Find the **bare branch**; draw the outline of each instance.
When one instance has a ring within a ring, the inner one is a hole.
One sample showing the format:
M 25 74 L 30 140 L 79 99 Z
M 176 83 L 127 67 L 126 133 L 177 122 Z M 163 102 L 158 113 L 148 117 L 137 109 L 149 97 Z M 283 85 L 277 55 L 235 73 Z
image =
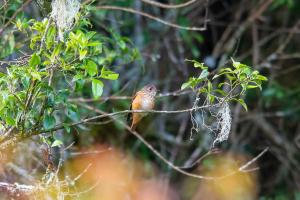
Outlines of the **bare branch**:
M 147 13 L 130 8 L 125 7 L 113 6 L 96 6 L 96 9 L 105 10 L 118 10 L 123 11 L 140 15 L 150 19 L 154 20 L 171 27 L 180 29 L 196 31 L 202 31 L 206 30 L 206 24 L 208 21 L 206 18 L 204 21 L 204 26 L 202 27 L 195 27 L 183 26 L 173 23 L 166 21 L 160 18 Z
M 11 196 L 27 196 L 39 190 L 40 190 L 40 188 L 36 186 L 32 185 L 25 185 L 16 183 L 12 184 L 3 182 L 0 182 L 0 189 L 1 193 L 5 193 Z
M 247 168 L 255 162 L 266 153 L 269 149 L 269 147 L 266 147 L 264 150 L 255 157 L 239 168 L 239 171 L 247 171 L 250 169 L 247 170 L 246 168 Z M 251 168 L 250 170 L 252 170 Z
M 116 96 L 112 95 L 114 96 L 103 97 L 97 98 L 99 99 L 91 98 L 73 98 L 68 100 L 68 101 L 73 102 L 79 102 L 86 103 L 95 102 L 111 100 L 131 100 L 132 98 L 132 96 Z M 172 96 L 178 96 L 188 94 L 194 91 L 190 90 L 176 90 L 176 91 L 159 94 L 156 98 L 160 98 Z
M 267 148 L 257 156 L 255 157 L 244 165 L 239 168 L 239 169 L 227 174 L 228 175 L 218 176 L 208 176 L 200 175 L 192 173 L 185 171 L 180 167 L 175 165 L 171 162 L 168 160 L 162 155 L 149 143 L 137 132 L 132 130 L 129 126 L 122 121 L 114 118 L 113 116 L 110 116 L 111 119 L 115 119 L 115 121 L 119 123 L 123 126 L 132 134 L 138 139 L 161 160 L 170 167 L 174 170 L 184 175 L 198 179 L 211 180 L 222 179 L 236 174 L 240 172 L 246 172 L 242 170 L 244 170 L 253 163 L 257 161 L 261 156 L 267 152 L 268 148 Z M 80 104 L 86 108 L 96 112 L 103 115 L 108 114 L 98 109 L 88 105 Z
M 196 1 L 200 1 L 198 0 L 191 0 L 184 3 L 178 4 L 174 5 L 176 4 L 166 4 L 150 0 L 141 0 L 142 2 L 158 7 L 168 9 L 176 9 L 186 7 L 196 2 Z
M 131 113 L 151 113 L 170 114 L 176 114 L 180 113 L 189 112 L 206 108 L 220 105 L 220 103 L 216 103 L 218 104 L 211 105 L 207 105 L 196 107 L 186 109 L 178 110 L 169 110 L 171 111 L 163 110 L 125 110 L 111 113 L 107 113 L 84 119 L 73 123 L 68 125 L 69 127 L 78 125 L 82 124 L 99 119 L 116 116 L 117 115 L 119 115 Z M 64 126 L 63 125 L 59 125 L 54 128 L 49 130 L 41 131 L 44 132 L 44 133 L 56 131 L 64 128 Z M 36 133 L 39 134 L 41 133 Z

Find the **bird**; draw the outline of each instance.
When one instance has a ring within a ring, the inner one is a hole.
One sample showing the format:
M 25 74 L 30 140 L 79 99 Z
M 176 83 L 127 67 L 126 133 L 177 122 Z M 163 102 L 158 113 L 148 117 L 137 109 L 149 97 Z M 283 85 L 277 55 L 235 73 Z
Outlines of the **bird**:
M 151 84 L 149 84 L 145 86 L 140 90 L 136 93 L 132 99 L 131 108 L 129 109 L 134 110 L 151 110 L 154 108 L 155 104 L 155 97 L 157 93 L 157 89 L 155 85 Z M 141 119 L 147 115 L 147 113 L 132 113 L 132 119 L 131 130 L 135 130 L 137 125 L 140 121 Z

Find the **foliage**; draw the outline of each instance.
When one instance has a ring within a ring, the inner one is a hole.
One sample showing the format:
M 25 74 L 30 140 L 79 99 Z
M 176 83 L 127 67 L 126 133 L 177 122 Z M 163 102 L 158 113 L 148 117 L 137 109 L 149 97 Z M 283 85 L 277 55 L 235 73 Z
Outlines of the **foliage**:
M 63 124 L 68 130 L 68 124 L 72 121 L 78 121 L 80 118 L 77 106 L 68 101 L 68 97 L 85 94 L 88 97 L 98 98 L 102 95 L 105 85 L 105 80 L 113 81 L 118 79 L 119 74 L 109 69 L 117 65 L 122 65 L 131 62 L 137 58 L 136 50 L 130 46 L 127 39 L 115 33 L 111 32 L 112 37 L 108 37 L 95 32 L 88 30 L 88 19 L 78 21 L 73 30 L 65 34 L 65 41 L 58 40 L 58 32 L 54 22 L 46 18 L 41 21 L 19 18 L 16 22 L 16 26 L 19 32 L 23 34 L 30 40 L 29 44 L 32 54 L 24 56 L 22 63 L 16 63 L 11 62 L 1 74 L 0 82 L 1 98 L 0 116 L 3 122 L 2 129 L 7 129 L 11 126 L 15 127 L 20 135 L 30 135 L 37 132 L 48 131 L 54 128 L 58 123 Z M 91 91 L 85 91 L 85 88 L 91 88 Z
M 76 154 L 73 149 L 101 141 L 133 152 L 135 157 L 143 157 L 143 162 L 150 174 L 153 163 L 164 166 L 149 149 L 133 137 L 128 137 L 123 125 L 106 119 L 90 122 L 88 126 L 74 125 L 86 118 L 97 114 L 99 110 L 106 112 L 128 109 L 132 93 L 149 82 L 154 83 L 161 90 L 155 109 L 172 110 L 191 108 L 196 110 L 189 114 L 170 115 L 151 114 L 139 128 L 146 140 L 166 158 L 179 165 L 188 166 L 205 150 L 209 150 L 212 137 L 208 132 L 218 135 L 224 118 L 214 112 L 224 105 L 228 106 L 231 132 L 230 141 L 222 143 L 222 150 L 241 155 L 255 156 L 262 147 L 269 146 L 271 151 L 256 161 L 261 178 L 255 183 L 262 199 L 298 199 L 299 161 L 299 92 L 298 41 L 299 0 L 243 1 L 219 0 L 202 4 L 197 3 L 177 9 L 166 9 L 148 4 L 144 1 L 80 1 L 91 5 L 81 5 L 80 11 L 76 16 L 75 25 L 63 35 L 64 40 L 58 40 L 59 30 L 53 19 L 45 18 L 51 10 L 51 0 L 35 0 L 20 10 L 25 1 L 17 0 L 5 0 L 0 2 L 0 33 L 5 26 L 0 38 L 0 91 L 0 115 L 1 121 L 0 142 L 2 151 L 7 141 L 20 141 L 14 150 L 21 150 L 20 156 L 13 161 L 9 162 L 27 170 L 35 178 L 45 172 L 39 163 L 35 174 L 31 171 L 34 167 L 30 151 L 42 155 L 39 151 L 42 147 L 47 146 L 50 159 L 43 165 L 47 168 L 53 158 L 54 166 L 60 157 L 65 160 Z M 146 18 L 139 17 L 126 12 L 99 9 L 93 6 L 109 5 L 133 8 L 150 14 L 161 19 L 184 26 L 201 26 L 207 21 L 207 30 L 202 32 L 174 29 Z M 190 194 L 186 199 L 192 199 L 195 192 L 184 181 L 190 178 L 173 173 L 171 168 L 160 168 L 169 172 L 170 181 L 177 180 L 176 187 L 187 186 L 179 193 Z M 26 182 L 23 176 L 17 175 L 11 168 L 1 175 L 1 181 L 7 181 L 6 177 L 10 177 L 18 182 Z M 207 118 L 207 125 L 217 124 L 217 131 L 206 130 L 202 127 L 203 115 Z M 207 167 L 207 163 L 212 155 L 201 163 L 201 168 L 217 169 L 221 166 L 213 162 Z M 131 64 L 140 55 L 135 46 L 139 48 L 143 57 L 144 68 L 135 63 Z M 51 182 L 51 169 L 48 168 L 41 185 Z M 195 67 L 187 68 L 183 58 L 198 58 L 194 60 L 189 60 Z M 216 109 L 197 110 L 204 102 Z M 187 139 L 190 130 L 201 133 L 194 136 L 191 141 Z M 167 1 L 173 5 L 189 2 L 185 0 Z M 189 90 L 179 91 L 178 87 L 183 81 L 182 90 L 191 88 L 196 94 Z M 1 168 L 8 168 L 2 162 L 2 156 L 0 152 Z M 74 187 L 76 181 L 72 181 L 66 187 Z M 209 11 L 207 20 L 204 18 L 205 10 Z M 265 84 L 266 78 L 260 74 L 267 74 L 269 81 Z M 241 185 L 228 191 L 243 189 Z M 39 134 L 31 140 L 24 139 Z M 202 61 L 214 61 L 203 65 Z M 216 121 L 212 114 L 222 120 Z M 244 112 L 241 106 L 251 111 Z M 199 182 L 194 179 L 196 189 Z M 64 151 L 69 144 L 73 147 Z M 209 188 L 209 194 L 215 193 Z M 230 55 L 235 59 L 230 62 Z M 258 87 L 261 91 L 251 89 Z M 202 187 L 207 184 L 204 180 Z M 29 143 L 30 147 L 23 147 Z
M 247 111 L 247 106 L 243 99 L 239 97 L 243 96 L 248 89 L 258 88 L 262 89 L 262 82 L 267 80 L 267 78 L 259 73 L 257 70 L 253 70 L 248 66 L 239 62 L 237 62 L 232 59 L 232 64 L 233 68 L 227 67 L 221 69 L 213 76 L 212 80 L 215 80 L 217 78 L 221 78 L 221 80 L 217 86 L 214 85 L 209 78 L 210 73 L 204 63 L 200 63 L 195 60 L 187 60 L 192 62 L 195 68 L 198 68 L 202 71 L 198 77 L 193 77 L 183 84 L 182 85 L 181 89 L 184 89 L 188 87 L 199 91 L 197 92 L 206 94 L 208 99 L 210 103 L 213 103 L 216 98 L 221 99 L 225 98 L 226 101 L 238 101 Z M 228 92 L 223 91 L 225 86 L 227 88 Z M 222 79 L 224 75 L 227 79 Z

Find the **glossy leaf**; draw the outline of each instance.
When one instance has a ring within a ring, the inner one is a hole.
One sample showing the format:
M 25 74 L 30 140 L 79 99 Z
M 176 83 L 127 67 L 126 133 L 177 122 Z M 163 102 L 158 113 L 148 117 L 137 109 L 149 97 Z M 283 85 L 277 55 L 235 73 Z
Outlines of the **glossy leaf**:
M 35 54 L 34 53 L 29 61 L 29 66 L 31 67 L 35 67 L 41 63 L 41 59 L 39 55 Z
M 103 91 L 103 86 L 104 86 L 103 82 L 97 79 L 92 79 L 92 90 L 93 96 L 94 98 L 98 98 L 102 95 Z
M 98 68 L 96 63 L 91 60 L 87 60 L 89 61 L 87 63 L 84 67 L 89 75 L 91 76 L 95 76 L 98 72 Z
M 51 115 L 46 115 L 44 118 L 43 122 L 43 126 L 45 130 L 47 130 L 51 129 L 55 127 L 56 121 L 55 117 Z

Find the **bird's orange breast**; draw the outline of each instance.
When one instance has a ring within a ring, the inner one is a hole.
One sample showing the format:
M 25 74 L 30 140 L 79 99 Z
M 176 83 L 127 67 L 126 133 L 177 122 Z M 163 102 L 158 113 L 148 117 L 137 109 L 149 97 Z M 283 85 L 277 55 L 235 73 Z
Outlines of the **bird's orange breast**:
M 138 92 L 134 99 L 132 103 L 132 109 L 135 110 L 149 110 L 153 109 L 154 105 L 154 99 L 148 95 L 147 95 L 142 92 Z
M 138 91 L 132 102 L 132 110 L 149 110 L 153 109 L 154 105 L 154 98 L 153 98 L 150 96 L 141 91 Z M 145 116 L 148 114 L 146 113 L 133 113 L 132 129 L 134 129 L 134 128 L 139 121 Z
M 141 109 L 142 106 L 143 96 L 140 92 L 138 92 L 135 97 L 132 103 L 132 108 L 133 110 L 137 110 Z

